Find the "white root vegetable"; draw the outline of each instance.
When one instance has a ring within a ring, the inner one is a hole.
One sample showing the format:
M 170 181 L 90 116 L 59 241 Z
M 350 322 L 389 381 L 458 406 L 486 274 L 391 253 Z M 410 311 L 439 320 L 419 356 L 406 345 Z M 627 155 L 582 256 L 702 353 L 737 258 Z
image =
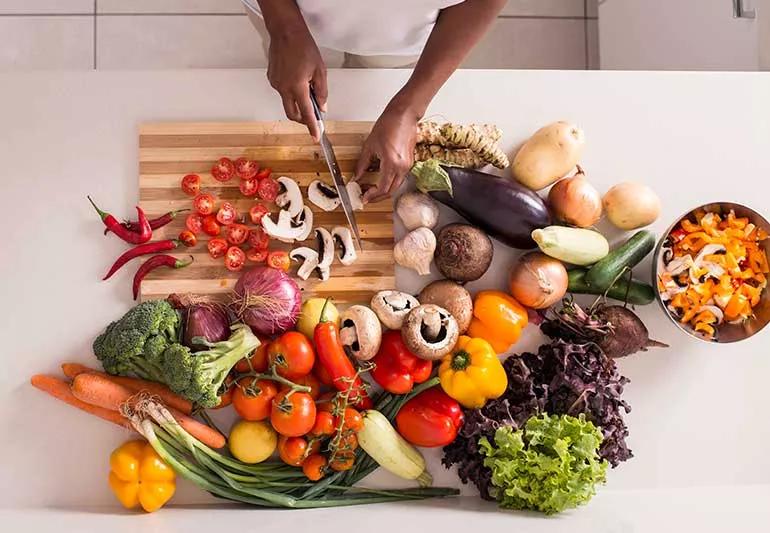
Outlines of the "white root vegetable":
M 645 185 L 634 182 L 623 182 L 612 187 L 604 196 L 602 201 L 608 220 L 615 226 L 624 230 L 631 230 L 643 227 L 652 223 L 659 217 L 661 210 L 661 203 L 659 198 L 652 189 Z
M 576 265 L 591 265 L 606 256 L 609 252 L 609 243 L 603 235 L 593 230 L 560 226 L 551 226 L 541 229 L 537 229 L 532 232 L 532 237 L 542 252 L 554 258 Z
M 569 173 L 579 161 L 584 147 L 584 133 L 578 126 L 566 122 L 560 121 L 541 128 L 523 145 L 514 158 L 511 168 L 513 177 L 521 184 L 535 191 L 543 189 Z
M 413 230 L 422 227 L 433 229 L 438 222 L 439 210 L 437 203 L 426 194 L 419 192 L 408 192 L 399 197 L 396 204 L 396 212 L 408 230 Z
M 430 266 L 433 259 L 437 243 L 436 238 L 431 229 L 422 227 L 414 230 L 409 233 L 397 243 L 394 248 L 394 258 L 397 264 L 414 270 L 420 275 L 426 275 L 430 274 Z

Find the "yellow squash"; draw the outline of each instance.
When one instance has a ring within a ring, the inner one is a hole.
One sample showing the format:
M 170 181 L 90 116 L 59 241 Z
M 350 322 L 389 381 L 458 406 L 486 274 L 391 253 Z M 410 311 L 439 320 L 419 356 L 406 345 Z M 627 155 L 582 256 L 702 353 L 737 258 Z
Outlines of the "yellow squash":
M 466 408 L 482 408 L 487 400 L 500 397 L 504 392 L 507 386 L 507 375 L 492 346 L 485 339 L 461 336 L 455 348 L 446 356 L 442 359 L 438 373 L 441 386 L 446 393 Z
M 113 492 L 122 505 L 128 509 L 133 509 L 140 506 L 147 512 L 152 512 L 157 510 L 170 500 L 175 491 L 175 474 L 171 467 L 159 456 L 149 443 L 137 440 L 133 440 L 125 443 L 113 451 L 110 457 L 110 463 L 109 484 Z
M 526 309 L 508 294 L 498 291 L 483 291 L 478 293 L 474 301 L 473 317 L 468 332 L 468 336 L 481 338 L 489 342 L 497 353 L 505 353 L 512 344 L 516 343 L 521 335 L 522 329 L 529 323 Z

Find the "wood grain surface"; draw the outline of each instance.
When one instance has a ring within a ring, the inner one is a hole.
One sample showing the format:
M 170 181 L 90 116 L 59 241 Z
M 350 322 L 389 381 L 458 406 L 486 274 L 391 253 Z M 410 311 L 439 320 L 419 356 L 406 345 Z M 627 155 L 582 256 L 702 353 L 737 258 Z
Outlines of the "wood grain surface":
M 314 210 L 314 226 L 332 227 L 346 224 L 344 214 L 340 208 L 332 212 L 323 212 L 307 201 L 307 185 L 317 178 L 331 184 L 331 177 L 319 147 L 308 134 L 304 126 L 285 121 L 239 123 L 154 123 L 141 125 L 139 131 L 139 204 L 151 218 L 172 210 L 190 208 L 192 198 L 181 191 L 180 182 L 185 173 L 198 173 L 201 177 L 201 189 L 233 204 L 240 213 L 246 213 L 256 200 L 242 196 L 238 188 L 239 180 L 236 176 L 226 184 L 214 180 L 210 173 L 213 163 L 220 157 L 256 159 L 261 166 L 273 168 L 273 176 L 286 175 L 296 180 L 303 191 L 305 203 Z M 353 265 L 343 266 L 336 259 L 331 270 L 331 278 L 325 282 L 313 277 L 306 281 L 296 278 L 297 263 L 293 264 L 291 272 L 303 291 L 303 296 L 333 297 L 339 303 L 366 303 L 375 291 L 394 288 L 393 233 L 392 201 L 383 201 L 356 213 L 363 243 L 358 259 Z M 177 257 L 193 255 L 193 265 L 178 270 L 162 269 L 151 273 L 141 285 L 141 299 L 162 298 L 171 293 L 191 293 L 226 300 L 240 273 L 227 271 L 221 259 L 212 259 L 205 248 L 210 237 L 201 234 L 197 245 L 189 249 L 181 248 L 174 251 Z M 327 122 L 327 130 L 344 176 L 352 175 L 362 144 L 371 127 L 370 122 Z M 184 228 L 186 213 L 178 216 L 172 223 L 154 232 L 153 240 L 175 238 Z M 271 240 L 271 249 L 289 250 L 297 246 L 316 246 L 312 236 L 307 242 L 290 245 Z M 372 181 L 377 175 L 369 173 L 363 181 Z M 279 210 L 275 205 L 269 205 L 273 214 Z M 245 270 L 255 265 L 247 261 Z

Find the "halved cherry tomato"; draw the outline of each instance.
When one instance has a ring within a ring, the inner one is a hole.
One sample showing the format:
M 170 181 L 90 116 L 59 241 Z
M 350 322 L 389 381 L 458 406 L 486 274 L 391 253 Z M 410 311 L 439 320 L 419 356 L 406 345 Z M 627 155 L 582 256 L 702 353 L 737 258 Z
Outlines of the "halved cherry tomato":
M 194 234 L 198 234 L 202 231 L 203 217 L 196 213 L 192 213 L 187 216 L 185 221 L 185 225 L 187 229 Z
M 301 466 L 308 456 L 309 445 L 307 440 L 300 436 L 292 437 L 280 436 L 278 443 L 279 458 L 287 464 L 291 466 Z
M 257 227 L 252 229 L 251 228 L 248 238 L 248 242 L 251 247 L 260 250 L 267 250 L 269 243 L 270 238 L 266 233 L 262 227 Z
M 200 190 L 200 176 L 196 174 L 189 174 L 184 176 L 181 182 L 181 187 L 184 192 L 190 196 L 194 196 L 198 194 Z
M 193 200 L 193 206 L 196 212 L 201 215 L 208 215 L 213 213 L 215 209 L 216 200 L 214 196 L 208 193 L 201 193 L 196 196 Z
M 280 434 L 289 437 L 306 435 L 312 428 L 315 421 L 316 411 L 316 407 L 312 398 L 308 393 L 300 392 L 295 392 L 289 395 L 289 390 L 278 394 L 273 400 L 270 416 L 270 422 L 274 429 Z
M 215 238 L 208 241 L 207 248 L 211 257 L 215 259 L 223 257 L 226 253 L 228 248 L 228 243 L 224 239 L 220 238 Z
M 229 181 L 233 176 L 235 172 L 235 165 L 228 157 L 222 157 L 213 166 L 211 171 L 212 175 L 217 181 L 224 182 Z
M 335 417 L 330 412 L 322 411 L 318 411 L 318 404 L 317 409 L 316 419 L 312 428 L 309 434 L 316 437 L 332 435 L 336 430 L 335 423 Z
M 272 403 L 278 394 L 277 388 L 274 381 L 266 380 L 256 380 L 251 377 L 245 377 L 238 380 L 237 385 L 234 389 L 232 402 L 234 408 L 240 417 L 245 420 L 254 421 L 259 421 L 267 419 L 270 415 L 272 407 Z
M 267 250 L 262 250 L 251 248 L 246 251 L 246 256 L 248 260 L 254 262 L 259 263 L 263 263 L 266 259 L 268 254 Z
M 236 372 L 243 373 L 251 372 L 252 371 L 260 373 L 267 371 L 268 366 L 267 349 L 270 343 L 264 342 L 253 352 L 253 354 L 248 358 L 241 359 L 235 366 Z
M 260 180 L 258 187 L 258 195 L 260 199 L 271 202 L 274 202 L 278 195 L 281 187 L 277 181 L 271 177 L 267 177 Z
M 287 252 L 282 250 L 274 251 L 269 253 L 266 260 L 268 266 L 287 272 L 290 268 L 290 260 L 289 256 Z
M 223 202 L 216 214 L 217 221 L 224 225 L 228 225 L 234 223 L 237 216 L 237 211 L 231 203 L 227 202 Z
M 306 477 L 311 481 L 317 481 L 323 478 L 326 473 L 327 467 L 327 460 L 322 454 L 315 454 L 308 456 L 302 464 L 302 470 Z
M 338 472 L 350 470 L 354 466 L 355 458 L 355 454 L 347 454 L 337 453 L 329 464 L 331 469 Z
M 257 180 L 262 180 L 271 176 L 272 171 L 270 167 L 266 167 L 260 169 L 256 176 Z
M 292 381 L 307 375 L 311 372 L 315 361 L 315 355 L 312 344 L 306 336 L 299 332 L 290 331 L 283 334 L 271 343 L 268 352 L 269 366 L 274 367 L 278 374 Z
M 227 251 L 225 257 L 225 265 L 228 270 L 233 271 L 239 271 L 243 268 L 246 258 L 244 251 L 238 246 L 230 246 Z
M 178 237 L 178 240 L 188 247 L 194 247 L 197 243 L 197 238 L 195 234 L 189 230 L 185 230 L 180 233 Z
M 258 192 L 258 188 L 259 182 L 254 178 L 248 178 L 240 180 L 239 187 L 240 191 L 243 195 L 247 197 L 251 197 L 255 196 Z
M 270 212 L 263 204 L 258 203 L 250 208 L 249 212 L 250 218 L 253 224 L 260 225 L 263 217 Z
M 235 161 L 235 171 L 239 178 L 243 180 L 251 179 L 255 177 L 259 169 L 259 165 L 255 161 L 245 158 L 241 157 Z
M 221 228 L 219 224 L 216 219 L 215 215 L 211 214 L 203 217 L 202 226 L 203 231 L 207 234 L 211 236 L 217 236 L 220 234 Z
M 247 239 L 249 235 L 250 231 L 248 227 L 243 224 L 235 223 L 225 227 L 225 232 L 226 238 L 231 244 L 238 245 L 243 244 Z

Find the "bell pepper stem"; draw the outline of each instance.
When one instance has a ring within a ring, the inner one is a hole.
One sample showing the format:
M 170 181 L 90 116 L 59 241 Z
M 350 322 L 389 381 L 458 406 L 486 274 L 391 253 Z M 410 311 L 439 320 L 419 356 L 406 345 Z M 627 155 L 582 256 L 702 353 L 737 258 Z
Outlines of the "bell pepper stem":
M 469 366 L 471 358 L 469 353 L 464 350 L 459 350 L 452 354 L 451 368 L 455 371 L 461 371 L 465 369 Z

